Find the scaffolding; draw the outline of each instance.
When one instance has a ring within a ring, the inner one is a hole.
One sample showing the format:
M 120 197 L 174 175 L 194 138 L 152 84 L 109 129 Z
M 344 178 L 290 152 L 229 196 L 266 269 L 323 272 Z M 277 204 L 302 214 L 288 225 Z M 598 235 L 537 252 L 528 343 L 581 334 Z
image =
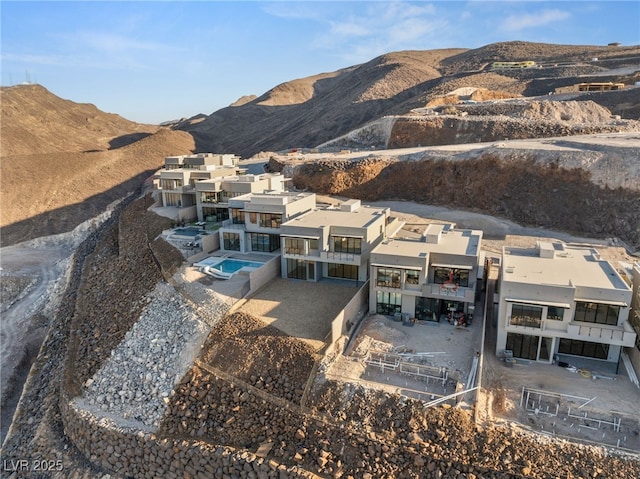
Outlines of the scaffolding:
M 380 351 L 370 350 L 364 360 L 367 365 L 379 368 L 382 373 L 386 371 L 393 371 L 405 376 L 424 381 L 428 383 L 431 381 L 438 382 L 444 387 L 449 379 L 449 374 L 447 369 L 443 367 L 436 367 L 423 364 L 407 361 L 408 358 L 406 354 L 402 354 Z M 428 353 L 419 354 L 424 358 Z
M 601 411 L 597 413 L 593 411 L 588 412 L 582 409 L 597 398 L 586 398 L 564 394 L 556 393 L 530 388 L 523 386 L 519 405 L 527 411 L 537 415 L 543 415 L 552 417 L 556 417 L 560 416 L 561 420 L 572 419 L 577 420 L 580 427 L 596 430 L 608 427 L 611 427 L 614 432 L 620 432 L 621 423 L 621 419 L 620 415 L 614 412 L 607 412 Z

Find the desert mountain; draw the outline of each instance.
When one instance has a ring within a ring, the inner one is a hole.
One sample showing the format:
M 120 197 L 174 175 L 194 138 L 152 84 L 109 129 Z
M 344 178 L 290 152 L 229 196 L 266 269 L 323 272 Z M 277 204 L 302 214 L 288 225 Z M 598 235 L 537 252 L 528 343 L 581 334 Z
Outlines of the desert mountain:
M 2 159 L 0 227 L 2 227 L 2 246 L 41 236 L 65 232 L 104 211 L 108 204 L 138 190 L 161 165 L 164 156 L 191 152 L 194 148 L 193 138 L 187 133 L 162 129 L 156 133 L 124 147 L 113 150 L 86 152 L 64 152 L 6 157 Z
M 117 148 L 157 131 L 158 126 L 137 124 L 116 114 L 102 112 L 95 105 L 78 103 L 60 98 L 39 84 L 30 84 L 1 88 L 0 99 L 2 106 L 2 140 L 0 157 L 58 152 L 104 150 Z
M 294 80 L 280 85 L 252 100 L 248 97 L 196 121 L 184 121 L 173 127 L 190 132 L 194 136 L 198 151 L 228 151 L 247 157 L 264 150 L 279 150 L 295 147 L 313 147 L 345 134 L 385 115 L 404 114 L 454 90 L 466 87 L 479 87 L 519 96 L 546 95 L 558 87 L 589 81 L 625 81 L 633 84 L 632 74 L 613 74 L 612 69 L 628 66 L 638 68 L 639 47 L 576 46 L 523 42 L 505 42 L 474 49 L 452 49 L 396 52 L 383 55 L 366 63 L 337 71 Z M 601 103 L 613 113 L 636 120 L 640 112 L 637 99 L 633 100 L 633 92 L 612 92 L 587 98 Z M 533 60 L 544 66 L 544 70 L 536 69 L 489 72 L 490 63 L 500 60 L 507 61 Z
M 395 52 L 380 56 L 362 64 L 284 83 L 259 96 L 247 96 L 209 115 L 199 115 L 162 127 L 134 123 L 114 114 L 102 112 L 93 105 L 76 103 L 57 97 L 40 85 L 21 85 L 1 89 L 2 162 L 0 226 L 3 230 L 3 244 L 68 230 L 101 210 L 105 205 L 141 185 L 152 171 L 160 167 L 164 156 L 199 151 L 234 153 L 246 157 L 262 151 L 274 151 L 300 147 L 314 147 L 345 135 L 383 117 L 405 115 L 414 109 L 445 102 L 452 92 L 473 88 L 485 99 L 525 96 L 544 95 L 558 87 L 586 81 L 622 81 L 629 85 L 638 80 L 638 61 L 640 46 L 628 47 L 572 46 L 519 42 L 492 44 L 478 49 L 452 49 Z M 439 125 L 409 119 L 395 124 L 392 142 L 388 136 L 368 144 L 407 146 L 438 136 L 438 143 L 480 141 L 457 133 L 472 123 L 454 118 L 456 128 L 449 128 L 447 138 L 433 132 Z M 579 95 L 572 99 L 579 101 L 590 100 L 607 108 L 612 114 L 633 119 L 640 117 L 640 102 L 634 88 L 621 91 Z M 522 70 L 488 71 L 490 63 L 497 60 L 530 60 L 545 67 Z M 494 128 L 496 137 L 514 137 Z
M 108 204 L 139 188 L 162 164 L 163 156 L 188 153 L 194 150 L 193 138 L 187 133 L 131 122 L 117 115 L 102 112 L 93 105 L 80 104 L 57 97 L 40 85 L 21 85 L 2 89 L 2 174 L 0 178 L 0 223 L 3 246 L 45 235 L 60 233 L 71 230 L 78 224 L 102 212 Z

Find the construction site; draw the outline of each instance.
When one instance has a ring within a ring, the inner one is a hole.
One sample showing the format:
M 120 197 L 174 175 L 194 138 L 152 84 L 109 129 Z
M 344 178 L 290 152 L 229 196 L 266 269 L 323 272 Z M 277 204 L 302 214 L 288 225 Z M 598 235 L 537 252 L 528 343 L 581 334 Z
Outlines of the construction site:
M 584 477 L 586 471 L 603 471 L 592 477 L 635 477 L 639 473 L 637 400 L 639 392 L 625 375 L 606 372 L 592 380 L 557 366 L 517 363 L 510 365 L 494 356 L 482 341 L 486 329 L 484 298 L 476 305 L 473 318 L 465 327 L 442 322 L 428 324 L 403 317 L 371 315 L 365 309 L 356 311 L 347 327 L 348 333 L 331 346 L 331 323 L 360 288 L 351 282 L 306 283 L 278 279 L 242 299 L 229 295 L 229 285 L 200 272 L 164 241 L 153 242 L 151 251 L 143 246 L 146 233 L 163 231 L 167 223 L 144 209 L 144 200 L 125 207 L 118 222 L 105 225 L 94 240 L 93 253 L 85 256 L 86 265 L 70 275 L 83 285 L 75 301 L 63 294 L 56 332 L 45 340 L 48 356 L 36 359 L 24 396 L 40 395 L 42 399 L 23 400 L 15 416 L 13 430 L 3 448 L 5 458 L 36 457 L 43 449 L 26 450 L 22 438 L 39 437 L 38 443 L 64 458 L 65 468 L 78 469 L 77 477 L 93 477 L 95 470 L 82 464 L 87 456 L 94 466 L 121 476 L 154 477 L 162 470 L 165 477 L 178 477 L 178 471 L 190 471 L 193 477 L 261 474 L 266 477 L 470 477 Z M 108 306 L 126 300 L 140 308 L 111 314 Z M 397 212 L 409 224 L 438 220 Z M 488 240 L 488 254 L 499 244 Z M 56 374 L 65 379 L 58 384 L 51 380 Z M 36 380 L 46 386 L 29 389 Z M 49 426 L 35 430 L 35 421 Z M 143 221 L 127 222 L 133 215 Z M 70 477 L 62 471 L 56 477 Z

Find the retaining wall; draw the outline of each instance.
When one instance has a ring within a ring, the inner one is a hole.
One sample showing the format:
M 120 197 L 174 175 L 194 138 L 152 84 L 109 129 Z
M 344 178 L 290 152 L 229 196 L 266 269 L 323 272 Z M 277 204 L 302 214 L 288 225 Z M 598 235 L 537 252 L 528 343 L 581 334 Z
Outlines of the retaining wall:
M 65 433 L 80 452 L 92 463 L 106 471 L 132 478 L 155 479 L 162 477 L 167 479 L 188 477 L 197 478 L 252 477 L 285 479 L 290 478 L 312 479 L 318 477 L 296 467 L 287 467 L 272 460 L 267 460 L 247 451 L 237 451 L 231 448 L 177 438 L 159 437 L 155 434 L 118 427 L 113 423 L 104 419 L 99 419 L 87 412 L 75 409 L 64 392 L 59 400 Z

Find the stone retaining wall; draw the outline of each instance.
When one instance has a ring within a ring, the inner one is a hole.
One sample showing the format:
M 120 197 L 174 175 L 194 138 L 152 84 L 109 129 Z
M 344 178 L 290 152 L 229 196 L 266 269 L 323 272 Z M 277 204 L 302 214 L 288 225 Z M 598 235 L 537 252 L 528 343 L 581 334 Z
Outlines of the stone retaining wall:
M 286 479 L 291 478 L 312 479 L 316 476 L 294 467 L 288 467 L 260 457 L 246 451 L 236 451 L 231 448 L 183 439 L 173 438 L 161 438 L 152 433 L 123 429 L 98 418 L 85 411 L 80 411 L 72 407 L 69 399 L 63 392 L 60 404 L 65 433 L 79 451 L 92 463 L 104 470 L 123 476 L 148 479 L 156 479 L 160 477 L 167 479 L 188 477 L 201 478 L 245 477 Z

